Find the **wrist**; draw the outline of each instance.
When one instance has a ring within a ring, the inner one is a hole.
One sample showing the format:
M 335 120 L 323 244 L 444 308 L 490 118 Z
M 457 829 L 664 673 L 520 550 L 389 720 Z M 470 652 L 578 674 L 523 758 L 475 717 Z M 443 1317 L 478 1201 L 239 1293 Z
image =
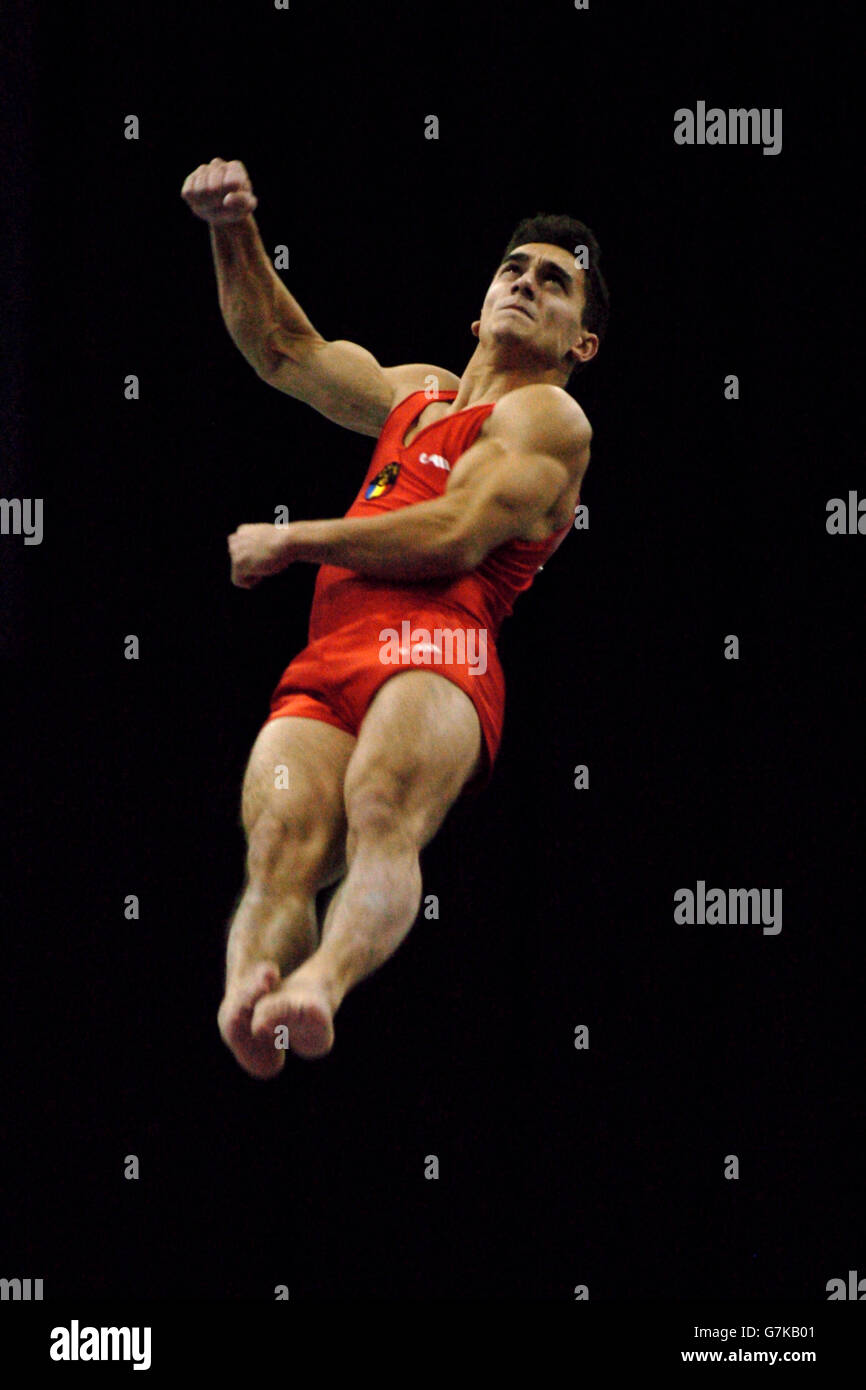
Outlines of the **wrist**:
M 298 557 L 292 553 L 292 543 L 294 526 L 299 523 L 282 523 L 280 524 L 272 524 L 272 535 L 270 548 L 273 560 L 282 568 L 288 567 L 292 559 Z
M 327 563 L 332 559 L 331 547 L 336 538 L 334 534 L 335 522 L 330 520 L 302 520 L 274 528 L 278 531 L 284 533 L 277 542 L 280 555 L 284 557 L 287 564 L 293 561 L 317 563 Z
M 241 216 L 228 216 L 224 213 L 204 219 L 213 235 L 218 239 L 223 235 L 236 239 L 250 236 L 255 226 L 253 213 L 249 212 Z

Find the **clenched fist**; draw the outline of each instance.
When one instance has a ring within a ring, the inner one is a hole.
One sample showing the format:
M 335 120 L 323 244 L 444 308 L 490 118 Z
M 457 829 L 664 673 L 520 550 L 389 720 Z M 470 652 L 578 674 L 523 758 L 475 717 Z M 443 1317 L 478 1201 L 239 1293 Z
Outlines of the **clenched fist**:
M 215 157 L 209 164 L 202 164 L 186 178 L 180 194 L 193 212 L 211 225 L 218 226 L 241 221 L 255 210 L 258 201 L 253 192 L 251 182 L 244 165 L 238 160 L 226 161 Z
M 291 541 L 292 529 L 290 524 L 243 524 L 227 539 L 231 560 L 231 582 L 239 588 L 252 588 L 262 579 L 286 569 L 292 561 Z

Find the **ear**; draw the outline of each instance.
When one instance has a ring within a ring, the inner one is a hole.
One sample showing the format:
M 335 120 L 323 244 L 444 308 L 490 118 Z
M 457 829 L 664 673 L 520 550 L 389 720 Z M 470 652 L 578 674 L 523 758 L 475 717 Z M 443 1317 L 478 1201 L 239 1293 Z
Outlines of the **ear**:
M 473 322 L 470 326 L 470 330 L 475 337 L 479 337 L 480 323 L 480 319 Z
M 597 354 L 599 343 L 597 335 L 592 333 L 584 333 L 579 341 L 567 350 L 564 356 L 573 365 L 579 362 L 586 363 Z

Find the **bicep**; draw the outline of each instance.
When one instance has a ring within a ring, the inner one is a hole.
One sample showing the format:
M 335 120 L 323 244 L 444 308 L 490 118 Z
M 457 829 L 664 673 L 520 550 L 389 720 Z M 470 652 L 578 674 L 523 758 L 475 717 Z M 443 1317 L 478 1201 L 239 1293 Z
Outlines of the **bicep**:
M 545 453 L 523 453 L 519 456 L 498 441 L 477 441 L 461 458 L 449 481 L 445 496 L 450 500 L 454 524 L 471 551 L 478 555 L 477 564 L 491 550 L 511 539 L 541 540 L 552 534 L 545 518 L 573 477 L 564 461 Z
M 335 424 L 366 435 L 378 436 L 392 406 L 394 392 L 386 371 L 372 353 L 358 344 L 345 340 L 327 340 L 316 335 L 297 336 L 282 346 L 265 378 L 275 388 L 307 404 Z
M 326 340 L 317 336 L 294 339 L 281 354 L 266 379 L 277 388 L 308 404 L 335 424 L 377 439 L 393 407 L 413 389 L 457 389 L 460 380 L 454 374 L 428 364 L 408 364 L 384 368 L 369 350 L 348 340 Z

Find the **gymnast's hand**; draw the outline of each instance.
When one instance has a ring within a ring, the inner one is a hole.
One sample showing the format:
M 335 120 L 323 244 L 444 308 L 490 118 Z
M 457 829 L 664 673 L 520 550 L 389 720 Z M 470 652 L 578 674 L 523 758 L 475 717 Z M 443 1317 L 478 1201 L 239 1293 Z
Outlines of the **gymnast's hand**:
M 182 187 L 181 195 L 193 212 L 211 225 L 220 226 L 241 221 L 254 211 L 258 203 L 245 167 L 239 160 L 225 161 L 216 157 L 207 164 L 203 164 L 187 176 Z
M 289 546 L 291 529 L 289 524 L 278 525 L 266 524 L 243 524 L 227 538 L 231 560 L 231 583 L 242 588 L 252 588 L 264 578 L 282 571 L 291 563 L 291 555 Z

